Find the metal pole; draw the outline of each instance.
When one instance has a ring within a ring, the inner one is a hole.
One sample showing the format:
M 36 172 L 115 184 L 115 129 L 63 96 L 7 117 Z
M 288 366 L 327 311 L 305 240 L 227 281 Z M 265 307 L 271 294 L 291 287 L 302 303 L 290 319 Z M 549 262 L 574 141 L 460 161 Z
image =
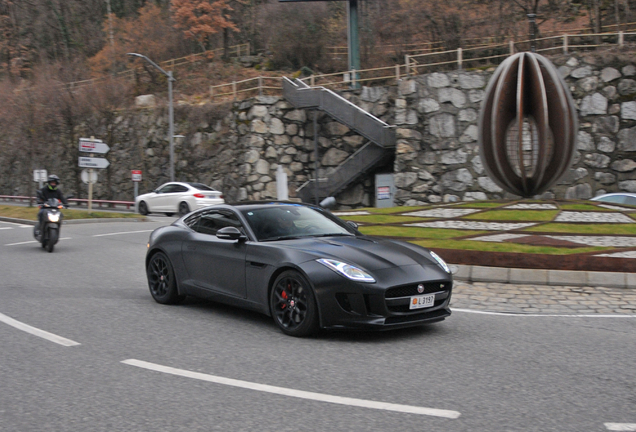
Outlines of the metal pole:
M 175 181 L 174 162 L 174 123 L 173 100 L 172 81 L 174 80 L 172 76 L 172 71 L 168 71 L 168 79 L 169 101 L 169 140 L 170 162 L 170 179 L 173 183 Z
M 169 140 L 170 162 L 170 180 L 174 182 L 174 150 L 173 146 L 174 126 L 173 100 L 172 83 L 175 79 L 173 78 L 172 71 L 167 71 L 167 72 L 154 62 L 147 57 L 143 55 L 136 53 L 127 53 L 127 55 L 138 57 L 142 58 L 148 62 L 162 73 L 167 76 L 168 80 L 169 102 Z
M 359 36 L 358 31 L 358 0 L 349 0 L 347 9 L 348 15 L 348 40 L 349 62 L 349 71 L 357 71 L 361 70 L 360 61 Z M 359 88 L 359 85 L 357 77 L 351 77 L 352 84 L 352 88 Z
M 535 52 L 536 51 L 535 42 L 535 22 L 536 14 L 532 13 L 527 14 L 527 15 L 529 22 L 530 30 L 531 48 L 531 52 Z
M 317 132 L 317 110 L 312 110 L 314 111 L 313 122 L 314 144 L 314 156 L 315 162 L 314 160 L 315 170 L 315 186 L 314 190 L 315 198 L 315 204 L 319 206 L 318 182 L 319 182 L 318 171 L 318 155 Z

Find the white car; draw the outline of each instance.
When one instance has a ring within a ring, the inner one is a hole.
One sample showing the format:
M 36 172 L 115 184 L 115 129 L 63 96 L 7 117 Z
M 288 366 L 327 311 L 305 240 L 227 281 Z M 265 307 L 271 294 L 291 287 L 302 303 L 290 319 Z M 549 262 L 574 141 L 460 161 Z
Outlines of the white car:
M 610 193 L 594 197 L 590 200 L 612 203 L 632 205 L 636 205 L 636 193 L 621 192 L 616 193 Z
M 177 182 L 171 182 L 162 185 L 152 192 L 138 196 L 135 201 L 135 205 L 138 212 L 143 215 L 151 213 L 163 213 L 170 217 L 177 212 L 180 215 L 184 215 L 194 210 L 212 205 L 221 204 L 225 203 L 223 193 L 201 183 Z

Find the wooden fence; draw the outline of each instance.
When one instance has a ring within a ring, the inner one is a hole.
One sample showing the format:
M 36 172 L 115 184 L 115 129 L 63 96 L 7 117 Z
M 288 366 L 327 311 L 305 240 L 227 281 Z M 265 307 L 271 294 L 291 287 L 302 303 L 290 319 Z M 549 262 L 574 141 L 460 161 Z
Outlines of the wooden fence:
M 583 50 L 604 47 L 615 47 L 622 48 L 628 43 L 636 43 L 636 32 L 620 32 L 613 33 L 587 34 L 572 34 L 538 38 L 533 40 L 513 41 L 470 48 L 459 48 L 455 50 L 442 51 L 413 55 L 405 55 L 404 63 L 393 66 L 369 69 L 348 71 L 329 74 L 312 75 L 301 79 L 309 85 L 341 90 L 354 88 L 358 85 L 372 82 L 390 84 L 407 77 L 437 70 L 459 70 L 469 68 L 488 67 L 498 64 L 507 57 L 519 51 L 529 51 L 533 45 L 536 52 L 545 54 L 566 53 L 572 50 Z M 282 95 L 282 77 L 259 77 L 240 81 L 210 86 L 209 90 L 211 99 L 217 101 L 238 100 L 239 96 L 246 97 L 258 95 Z

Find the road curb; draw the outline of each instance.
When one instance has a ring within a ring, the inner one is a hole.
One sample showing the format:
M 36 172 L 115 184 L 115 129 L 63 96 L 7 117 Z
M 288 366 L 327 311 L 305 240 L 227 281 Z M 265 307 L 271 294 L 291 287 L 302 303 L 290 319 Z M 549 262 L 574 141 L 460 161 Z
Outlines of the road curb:
M 456 268 L 453 278 L 466 282 L 493 282 L 526 285 L 578 286 L 600 286 L 612 288 L 636 289 L 636 273 L 608 272 L 574 271 L 564 270 L 525 269 L 466 265 L 450 265 Z

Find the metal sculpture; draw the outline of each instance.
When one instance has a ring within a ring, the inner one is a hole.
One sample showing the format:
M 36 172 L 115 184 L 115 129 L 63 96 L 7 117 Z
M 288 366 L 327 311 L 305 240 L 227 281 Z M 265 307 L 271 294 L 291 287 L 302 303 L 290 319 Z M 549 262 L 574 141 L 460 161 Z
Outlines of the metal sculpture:
M 578 124 L 575 106 L 568 88 L 551 62 L 539 54 L 524 52 L 509 57 L 497 69 L 489 82 L 481 109 L 479 123 L 479 143 L 482 162 L 491 179 L 507 192 L 524 197 L 532 197 L 545 191 L 561 177 L 569 167 L 575 154 Z

